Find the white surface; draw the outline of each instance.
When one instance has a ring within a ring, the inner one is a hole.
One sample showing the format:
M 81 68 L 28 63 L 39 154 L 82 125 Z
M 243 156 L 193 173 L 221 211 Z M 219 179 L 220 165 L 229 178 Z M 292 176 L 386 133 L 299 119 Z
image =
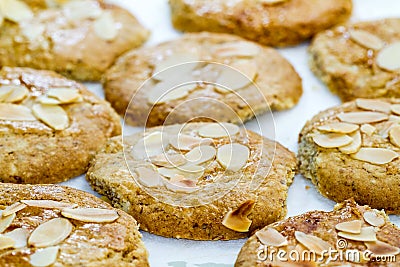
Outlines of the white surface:
M 262 131 L 265 136 L 272 137 L 293 151 L 297 151 L 297 135 L 306 121 L 320 111 L 340 103 L 339 99 L 330 93 L 324 85 L 316 79 L 309 69 L 307 63 L 307 43 L 293 48 L 280 49 L 281 53 L 293 64 L 303 80 L 304 93 L 298 105 L 291 110 L 274 113 L 275 127 L 275 133 L 266 125 L 271 125 L 266 116 L 260 116 Z M 225 241 L 200 241 L 180 240 L 160 237 L 143 232 L 143 239 L 150 254 L 150 266 L 163 266 L 186 267 L 198 266 L 205 267 L 222 267 L 233 266 L 237 255 L 245 240 Z M 176 32 L 171 25 L 167 0 L 115 0 L 120 4 L 132 11 L 143 24 L 153 32 L 146 46 L 179 37 L 180 33 Z M 288 217 L 312 210 L 331 210 L 335 203 L 321 196 L 315 189 L 311 182 L 300 175 L 296 175 L 294 182 L 289 191 L 288 206 Z M 400 0 L 354 0 L 354 9 L 352 21 L 364 20 L 388 17 L 400 17 Z M 80 176 L 65 183 L 64 184 L 94 193 L 84 178 Z M 103 96 L 100 84 L 89 84 L 88 87 L 96 93 Z M 400 226 L 400 216 L 390 216 L 393 222 Z M 255 121 L 245 124 L 250 129 L 255 128 Z M 306 190 L 306 185 L 311 188 Z

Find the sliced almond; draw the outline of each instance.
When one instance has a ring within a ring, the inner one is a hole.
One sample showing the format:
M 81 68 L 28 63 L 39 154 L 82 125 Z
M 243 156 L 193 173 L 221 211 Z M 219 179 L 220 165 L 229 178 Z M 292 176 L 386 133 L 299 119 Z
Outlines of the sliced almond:
M 373 241 L 377 241 L 376 233 L 374 229 L 374 227 L 362 227 L 360 233 L 358 234 L 349 233 L 345 232 L 340 232 L 339 231 L 338 236 L 351 240 L 356 241 L 362 241 L 366 242 Z
M 57 105 L 62 104 L 61 101 L 54 98 L 48 97 L 44 95 L 39 97 L 37 98 L 39 99 L 37 99 L 39 103 L 46 105 Z
M 362 124 L 360 128 L 361 132 L 362 132 L 369 136 L 373 136 L 371 135 L 376 131 L 376 127 L 375 127 L 370 124 Z
M 162 186 L 162 179 L 161 177 L 156 171 L 149 167 L 150 168 L 143 167 L 139 167 L 135 169 L 135 170 L 138 176 L 138 181 L 143 185 L 147 187 L 157 187 Z
M 53 105 L 38 104 L 34 104 L 32 108 L 33 114 L 40 120 L 50 127 L 56 130 L 63 130 L 67 128 L 69 124 L 69 119 L 67 114 L 62 107 Z
M 14 102 L 18 102 L 22 100 L 28 96 L 29 92 L 29 90 L 24 86 L 10 85 L 9 87 L 13 88 L 11 94 L 7 95 L 9 96 L 2 101 L 4 102 L 12 103 Z
M 55 263 L 57 259 L 59 251 L 59 247 L 57 246 L 51 246 L 53 247 L 48 247 L 43 249 L 37 250 L 34 254 L 30 255 L 30 264 L 35 267 L 44 267 L 49 266 Z
M 380 129 L 378 133 L 382 138 L 386 138 L 385 139 L 389 137 L 389 133 L 391 129 L 392 128 L 397 125 L 398 125 L 398 123 L 391 121 L 384 121 L 386 122 L 382 122 L 379 126 L 380 126 Z
M 26 204 L 19 202 L 17 202 L 7 207 L 3 210 L 2 214 L 3 218 L 4 216 L 8 216 L 19 211 L 23 209 L 27 206 Z
M 13 91 L 14 90 L 14 86 L 6 85 L 1 85 L 0 88 L 0 102 L 4 102 Z
M 117 37 L 118 33 L 118 26 L 115 22 L 111 12 L 109 11 L 105 11 L 97 18 L 93 24 L 94 31 L 97 36 L 104 40 L 109 41 L 113 40 Z
M 323 125 L 317 127 L 318 130 L 322 131 L 338 133 L 343 133 L 348 134 L 346 133 L 351 133 L 359 129 L 359 126 L 354 124 L 348 123 L 338 122 L 334 122 L 336 123 L 331 123 Z
M 330 133 L 324 134 L 318 133 L 312 136 L 314 142 L 318 145 L 325 148 L 333 148 L 342 147 L 348 145 L 353 142 L 353 138 L 347 135 L 335 133 Z
M 289 0 L 259 0 L 257 1 L 262 3 L 269 4 L 275 4 L 282 3 L 287 1 Z
M 80 96 L 79 90 L 75 89 L 63 88 L 52 88 L 47 91 L 47 95 L 50 97 L 55 98 L 60 101 L 60 103 L 64 104 L 68 103 L 72 103 L 79 99 L 80 99 L 81 95 Z
M 236 143 L 231 143 L 233 144 L 226 144 L 219 147 L 217 151 L 217 161 L 227 170 L 233 171 L 235 172 L 243 168 L 246 164 L 248 160 L 250 155 L 250 151 L 248 147 L 244 145 Z
M 24 228 L 16 228 L 18 229 L 14 229 L 14 230 L 4 234 L 4 236 L 11 238 L 15 241 L 14 245 L 12 246 L 15 248 L 19 248 L 26 247 L 29 234 L 30 234 L 28 230 Z
M 379 227 L 385 224 L 385 219 L 381 216 L 376 213 L 377 212 L 371 211 L 366 211 L 368 212 L 364 212 L 363 215 L 364 220 L 369 224 L 376 227 Z
M 199 189 L 200 188 L 196 185 L 196 181 L 188 179 L 186 179 L 182 176 L 180 175 L 176 175 L 168 181 L 169 180 L 163 179 L 164 183 L 167 189 L 176 192 L 191 193 Z
M 267 229 L 264 229 L 256 232 L 255 234 L 262 244 L 269 246 L 277 247 L 286 246 L 288 245 L 288 242 L 285 236 L 284 236 L 279 232 L 276 229 L 268 227 Z
M 336 230 L 346 232 L 348 233 L 359 234 L 361 233 L 362 221 L 360 220 L 353 220 L 351 221 L 350 221 L 339 223 L 335 226 Z
M 45 208 L 52 209 L 58 209 L 69 208 L 73 208 L 79 206 L 76 204 L 70 203 L 57 201 L 51 200 L 21 200 L 19 201 L 31 207 Z
M 379 164 L 377 165 L 386 164 L 392 161 L 398 157 L 397 153 L 391 150 L 383 148 L 371 148 L 363 147 L 356 153 L 351 156 L 355 159 L 356 159 L 374 164 Z
M 103 223 L 104 222 L 112 222 L 118 219 L 119 218 L 119 214 L 114 210 L 105 209 L 99 208 L 78 208 L 74 209 L 66 208 L 62 210 L 61 214 L 65 217 L 85 222 Z
M 257 67 L 255 63 L 251 60 L 240 60 L 231 65 L 231 67 L 226 66 L 222 66 L 222 70 L 219 73 L 219 75 L 216 81 L 217 85 L 222 85 L 222 87 L 220 86 L 215 87 L 216 90 L 221 93 L 225 93 L 239 89 L 240 89 L 252 83 L 257 73 Z
M 16 216 L 16 214 L 14 213 L 8 216 L 4 216 L 0 217 L 0 233 L 1 233 L 9 227 L 12 223 Z
M 391 107 L 391 111 L 395 114 L 400 115 L 400 104 L 392 104 Z
M 257 56 L 260 51 L 260 50 L 259 46 L 250 42 L 244 41 L 239 41 L 237 42 L 229 42 L 221 44 L 217 46 L 213 49 L 213 53 L 217 56 L 222 57 L 252 57 Z
M 359 108 L 372 111 L 376 111 L 386 113 L 390 113 L 391 109 L 391 105 L 388 103 L 383 101 L 371 99 L 356 99 L 356 104 Z
M 201 127 L 198 131 L 198 134 L 203 137 L 215 138 L 219 138 L 228 136 L 228 137 L 236 135 L 239 131 L 240 129 L 237 125 L 229 123 L 212 123 Z
M 15 240 L 10 237 L 4 236 L 5 235 L 0 235 L 0 250 L 14 247 L 15 244 Z
M 171 136 L 169 141 L 172 146 L 176 149 L 186 151 L 190 150 L 193 148 L 202 144 L 204 145 L 209 144 L 213 141 L 212 140 L 206 139 L 184 134 L 176 134 L 178 135 Z
M 54 245 L 58 244 L 67 238 L 70 234 L 72 232 L 73 226 L 69 220 L 64 218 L 54 218 L 38 226 L 31 234 L 28 240 L 28 244 L 32 246 L 39 247 L 45 247 Z
M 5 18 L 14 22 L 18 23 L 33 18 L 33 13 L 29 6 L 24 2 L 19 0 L 2 0 L 0 6 L 0 10 L 4 17 Z
M 137 142 L 133 147 L 132 151 L 132 155 L 137 159 L 143 159 L 152 157 L 163 153 L 166 149 L 169 144 L 169 138 L 168 134 L 160 131 L 156 131 L 148 134 Z
M 384 242 L 378 240 L 374 242 L 365 242 L 365 245 L 368 247 L 366 248 L 374 254 L 372 255 L 383 255 L 381 256 L 395 255 L 400 254 L 400 248 L 396 247 Z
M 184 156 L 189 163 L 190 161 L 190 164 L 201 164 L 205 162 L 215 158 L 216 154 L 216 149 L 212 146 L 206 145 L 202 145 L 196 147 L 189 152 L 184 155 L 186 156 Z
M 298 231 L 295 231 L 295 237 L 298 242 L 299 242 L 311 251 L 314 251 L 316 254 L 321 255 L 323 251 L 328 251 L 328 250 L 333 247 L 327 242 L 316 236 L 310 234 L 306 234 L 302 232 Z
M 77 21 L 87 19 L 94 18 L 98 18 L 103 12 L 98 2 L 97 1 L 85 0 L 80 0 L 78 1 L 67 1 L 63 6 L 63 12 L 66 17 L 70 22 L 77 23 Z
M 248 232 L 252 222 L 251 220 L 247 218 L 255 204 L 255 200 L 248 200 L 242 204 L 237 208 L 234 210 L 228 212 L 225 216 L 222 222 L 222 225 L 232 230 L 239 232 Z
M 388 71 L 392 71 L 399 70 L 400 68 L 400 60 L 398 60 L 400 57 L 400 42 L 395 42 L 391 44 L 380 50 L 376 58 L 376 64 L 381 68 Z
M 400 116 L 394 115 L 389 115 L 389 120 L 387 121 L 393 122 L 400 123 Z
M 196 180 L 202 177 L 204 173 L 205 169 L 206 168 L 197 165 L 193 165 L 187 164 L 189 165 L 185 165 L 174 168 L 158 168 L 158 173 L 165 177 L 172 178 L 176 176 L 177 175 L 185 177 L 186 179 L 195 180 Z
M 160 104 L 179 99 L 183 98 L 189 94 L 189 92 L 197 88 L 197 84 L 196 83 L 192 83 L 179 86 L 178 87 L 172 86 L 171 87 L 169 83 L 165 83 L 161 82 L 156 85 L 156 86 L 152 88 L 148 95 L 148 102 L 151 104 Z
M 159 166 L 172 168 L 170 167 L 177 167 L 182 165 L 186 163 L 187 161 L 185 157 L 181 154 L 161 154 L 155 156 L 150 159 L 153 164 Z
M 171 77 L 175 77 L 175 75 L 171 75 L 171 71 L 164 71 L 168 68 L 181 64 L 185 63 L 194 62 L 191 64 L 185 64 L 184 68 L 177 68 L 176 70 L 182 73 L 183 72 L 187 73 L 191 73 L 193 69 L 197 66 L 196 62 L 200 61 L 200 58 L 197 50 L 194 49 L 190 51 L 185 51 L 175 52 L 170 55 L 165 57 L 160 61 L 156 63 L 153 72 L 154 78 L 158 80 L 171 80 Z
M 21 121 L 35 121 L 36 119 L 32 114 L 30 109 L 24 106 L 14 104 L 4 103 L 0 103 L 0 120 Z
M 392 144 L 398 147 L 400 147 L 400 125 L 396 126 L 395 126 L 390 129 L 389 134 L 390 140 Z
M 349 31 L 350 38 L 357 43 L 362 46 L 368 49 L 379 50 L 383 48 L 384 44 L 384 43 L 380 38 L 375 35 L 363 30 L 357 30 L 353 29 Z
M 337 117 L 343 122 L 353 123 L 357 124 L 361 124 L 377 122 L 383 121 L 388 119 L 388 115 L 382 113 L 376 112 L 364 111 L 366 112 L 351 112 L 338 114 Z
M 353 140 L 350 144 L 340 147 L 339 146 L 339 151 L 345 154 L 352 154 L 358 152 L 361 147 L 362 143 L 362 139 L 361 135 L 359 131 L 357 131 L 349 135 Z

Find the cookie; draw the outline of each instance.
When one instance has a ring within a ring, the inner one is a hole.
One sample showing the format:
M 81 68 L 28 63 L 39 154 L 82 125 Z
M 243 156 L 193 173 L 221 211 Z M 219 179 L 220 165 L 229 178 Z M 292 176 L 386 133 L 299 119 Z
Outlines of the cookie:
M 250 40 L 258 42 L 265 45 L 278 46 L 284 46 L 295 45 L 306 40 L 318 32 L 329 28 L 337 24 L 345 21 L 350 17 L 352 10 L 352 0 L 327 0 L 323 1 L 301 0 L 238 0 L 232 1 L 224 0 L 212 1 L 202 0 L 198 1 L 180 0 L 169 0 L 170 5 L 173 25 L 176 29 L 187 32 L 192 32 L 205 31 L 236 34 Z
M 0 182 L 25 183 L 54 183 L 61 182 L 85 172 L 96 151 L 104 145 L 109 137 L 120 134 L 121 130 L 119 117 L 106 101 L 102 100 L 89 91 L 82 85 L 50 71 L 43 71 L 24 68 L 8 68 L 4 67 L 0 72 Z
M 291 108 L 298 102 L 302 92 L 301 79 L 289 62 L 280 55 L 276 50 L 253 43 L 232 35 L 207 33 L 185 34 L 181 38 L 150 47 L 146 47 L 132 51 L 122 56 L 110 70 L 104 75 L 103 84 L 106 98 L 121 116 L 125 114 L 126 122 L 133 125 L 140 125 L 155 126 L 163 124 L 184 123 L 194 118 L 198 121 L 239 122 L 250 119 L 256 115 L 268 111 L 269 107 L 274 110 L 279 110 Z
M 160 236 L 200 240 L 224 240 L 242 238 L 250 235 L 255 230 L 283 218 L 286 213 L 286 200 L 288 188 L 292 182 L 297 166 L 294 154 L 278 143 L 229 123 L 222 124 L 214 123 L 190 123 L 185 125 L 178 125 L 150 128 L 145 132 L 123 137 L 123 144 L 120 137 L 114 137 L 94 159 L 87 173 L 87 179 L 95 190 L 109 198 L 113 205 L 136 217 L 141 229 Z
M 116 58 L 127 50 L 140 46 L 148 38 L 148 31 L 137 21 L 135 17 L 126 10 L 100 0 L 52 0 L 48 1 L 42 0 L 29 1 L 13 0 L 4 0 L 0 7 L 0 12 L 2 19 L 0 38 L 0 66 L 16 66 L 52 70 L 74 79 L 83 80 L 100 80 L 101 76 L 114 62 Z
M 235 263 L 235 267 L 266 266 L 274 267 L 283 266 L 294 267 L 299 266 L 388 266 L 393 267 L 397 266 L 400 259 L 400 229 L 391 223 L 383 211 L 374 210 L 367 206 L 360 206 L 350 199 L 340 204 L 337 204 L 332 212 L 311 211 L 270 225 L 255 233 L 243 246 Z
M 316 35 L 309 48 L 311 69 L 328 87 L 332 92 L 336 94 L 344 101 L 348 101 L 361 98 L 400 97 L 400 65 L 398 60 L 400 53 L 400 19 L 396 18 L 382 20 L 361 22 L 338 27 L 321 33 Z
M 387 213 L 400 214 L 400 160 L 399 156 L 400 148 L 400 99 L 358 99 L 323 111 L 307 122 L 300 134 L 298 156 L 300 163 L 300 171 L 305 177 L 310 178 L 323 195 L 337 202 L 353 197 L 359 204 L 366 204 L 378 209 L 385 209 Z
M 148 254 L 141 239 L 136 221 L 123 211 L 112 208 L 109 204 L 85 192 L 67 187 L 52 185 L 21 185 L 2 183 L 0 187 L 0 243 L 0 265 L 17 267 L 22 266 L 128 266 L 143 267 L 148 265 Z

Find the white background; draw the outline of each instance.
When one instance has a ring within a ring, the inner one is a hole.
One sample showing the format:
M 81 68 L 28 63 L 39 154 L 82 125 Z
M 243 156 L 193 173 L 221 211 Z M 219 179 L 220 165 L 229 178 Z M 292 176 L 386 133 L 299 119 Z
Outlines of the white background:
M 291 110 L 279 112 L 274 112 L 275 134 L 272 127 L 268 127 L 272 122 L 267 120 L 267 116 L 260 116 L 262 132 L 266 137 L 273 137 L 282 144 L 293 151 L 297 151 L 297 136 L 305 122 L 318 112 L 340 103 L 339 99 L 330 93 L 324 85 L 316 79 L 309 69 L 307 63 L 307 50 L 308 43 L 292 48 L 279 49 L 283 56 L 287 58 L 293 65 L 302 78 L 304 93 L 298 105 Z M 150 266 L 199 267 L 224 267 L 233 266 L 237 255 L 245 240 L 223 241 L 200 241 L 180 240 L 169 238 L 164 238 L 143 232 L 143 240 L 150 254 Z M 170 15 L 167 0 L 113 0 L 130 10 L 144 26 L 151 30 L 152 34 L 146 45 L 152 45 L 179 37 L 181 34 L 173 29 L 170 22 Z M 289 190 L 288 207 L 288 216 L 297 215 L 314 209 L 330 211 L 335 203 L 321 196 L 315 189 L 311 182 L 298 174 Z M 388 17 L 400 17 L 400 0 L 354 0 L 354 10 L 351 21 L 367 20 Z M 80 176 L 63 184 L 94 193 L 84 178 L 84 176 Z M 88 84 L 89 89 L 103 97 L 100 84 Z M 390 216 L 393 222 L 400 226 L 400 216 Z M 245 124 L 250 129 L 255 128 L 255 121 Z M 306 190 L 306 185 L 311 188 Z

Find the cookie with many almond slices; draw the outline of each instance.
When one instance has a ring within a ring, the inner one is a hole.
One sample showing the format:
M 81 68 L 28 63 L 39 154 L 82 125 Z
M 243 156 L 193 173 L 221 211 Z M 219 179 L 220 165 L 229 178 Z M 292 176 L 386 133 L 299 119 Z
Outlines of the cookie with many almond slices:
M 300 134 L 298 156 L 300 163 L 300 172 L 312 181 L 323 195 L 338 202 L 353 196 L 359 204 L 366 204 L 374 208 L 383 209 L 388 213 L 400 214 L 400 160 L 399 156 L 400 148 L 400 99 L 358 99 L 321 112 L 313 118 L 305 125 Z
M 114 137 L 94 159 L 87 174 L 87 178 L 95 190 L 109 198 L 114 206 L 122 209 L 137 218 L 141 229 L 161 236 L 199 240 L 224 240 L 242 238 L 250 235 L 253 231 L 282 218 L 286 215 L 286 202 L 288 187 L 292 182 L 297 166 L 294 154 L 279 144 L 252 132 L 244 130 L 233 124 L 201 123 L 190 123 L 185 125 L 177 125 L 149 128 L 146 132 L 124 137 Z

